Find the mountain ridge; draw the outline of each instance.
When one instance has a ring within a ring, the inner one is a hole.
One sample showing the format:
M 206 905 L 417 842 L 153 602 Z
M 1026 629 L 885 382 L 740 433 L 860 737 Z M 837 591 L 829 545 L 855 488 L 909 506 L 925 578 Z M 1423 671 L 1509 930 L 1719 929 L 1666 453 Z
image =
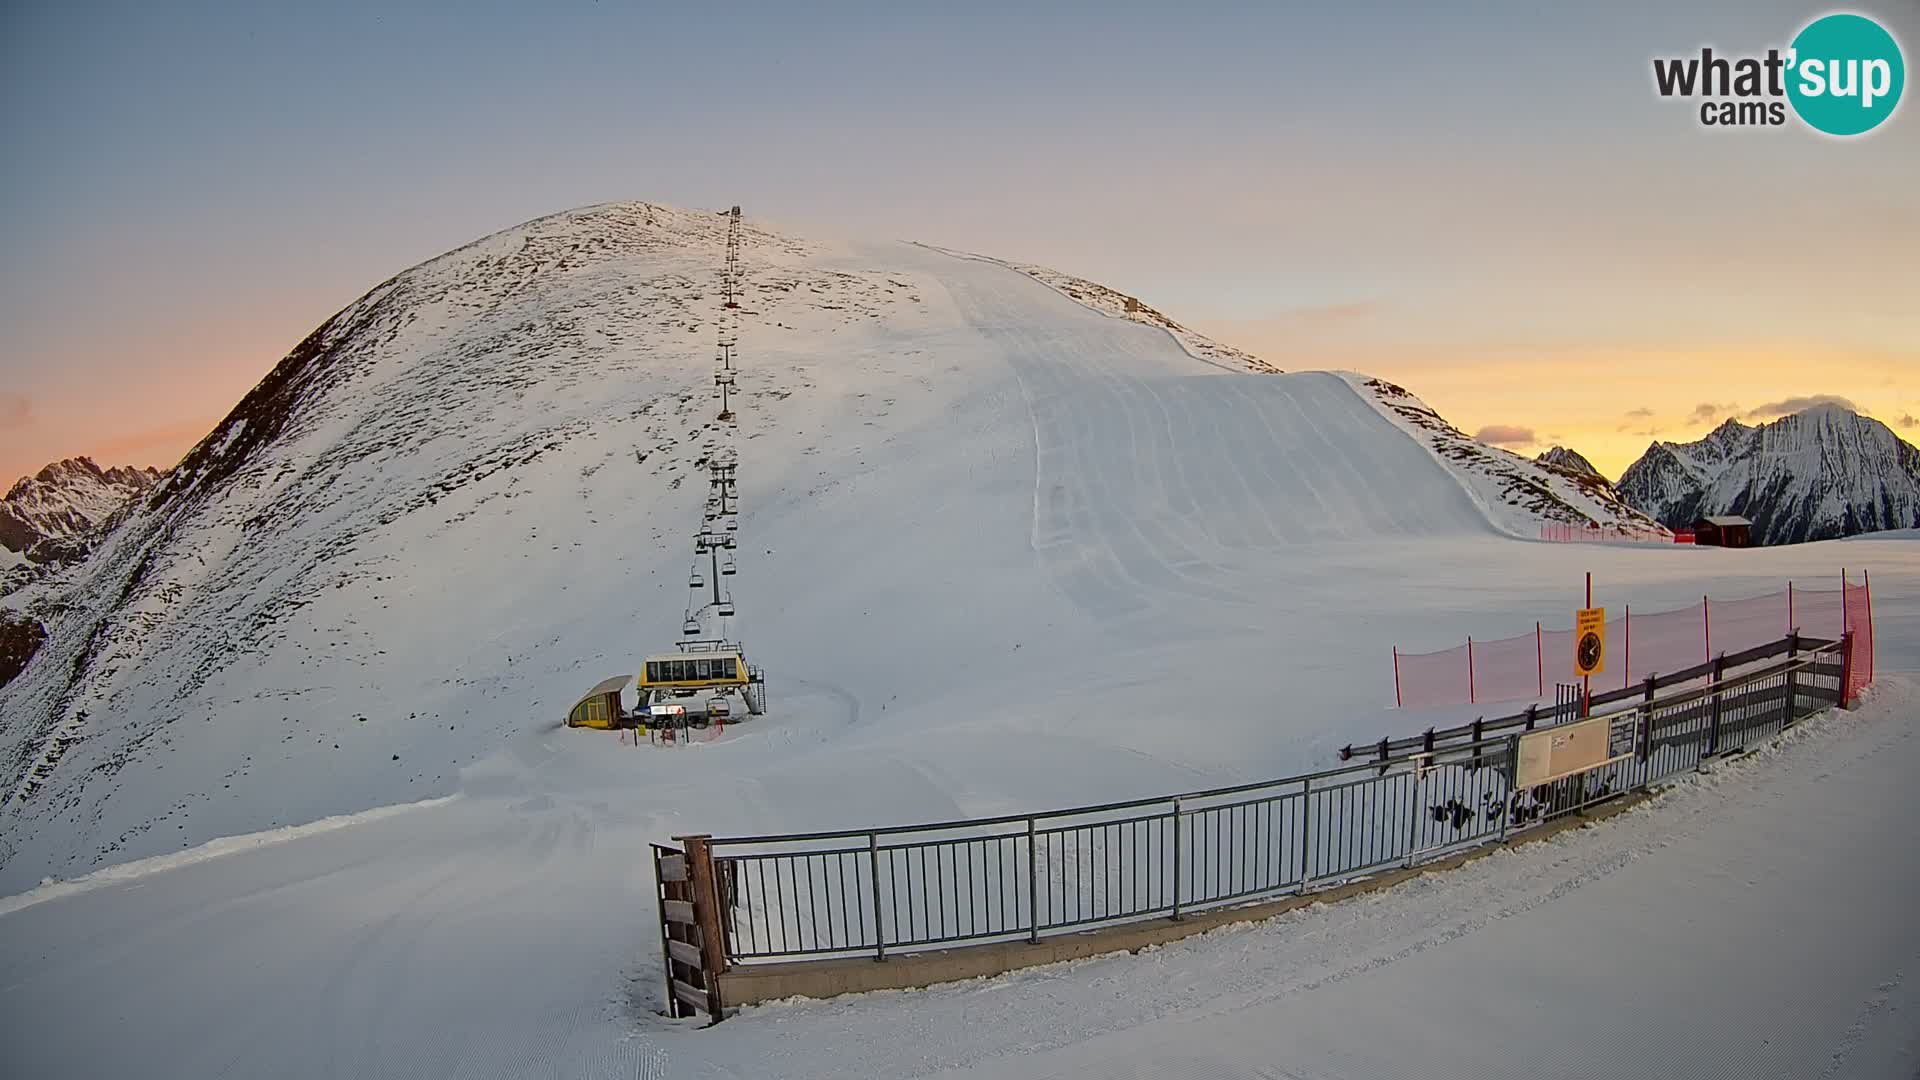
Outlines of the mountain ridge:
M 1622 474 L 1619 487 L 1630 503 L 1673 528 L 1707 515 L 1739 514 L 1752 521 L 1755 544 L 1797 543 L 1920 525 L 1920 450 L 1898 437 L 1885 423 L 1828 403 L 1755 426 L 1730 418 L 1691 444 L 1657 441 Z

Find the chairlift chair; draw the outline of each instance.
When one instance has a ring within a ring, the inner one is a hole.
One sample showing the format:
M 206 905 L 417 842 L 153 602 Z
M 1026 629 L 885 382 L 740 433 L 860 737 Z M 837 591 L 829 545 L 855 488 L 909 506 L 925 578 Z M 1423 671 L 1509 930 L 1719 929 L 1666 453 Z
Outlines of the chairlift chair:
M 734 576 L 737 572 L 737 567 L 735 562 L 730 558 L 725 562 L 721 564 L 721 574 L 724 576 Z
M 689 582 L 689 587 L 693 589 L 698 589 L 703 588 L 707 585 L 704 577 L 697 569 L 691 576 Z
M 731 601 L 723 601 L 716 606 L 716 613 L 723 617 L 729 617 L 734 615 L 735 609 Z
M 701 629 L 698 621 L 689 616 L 683 624 L 683 634 L 688 636 L 697 635 Z

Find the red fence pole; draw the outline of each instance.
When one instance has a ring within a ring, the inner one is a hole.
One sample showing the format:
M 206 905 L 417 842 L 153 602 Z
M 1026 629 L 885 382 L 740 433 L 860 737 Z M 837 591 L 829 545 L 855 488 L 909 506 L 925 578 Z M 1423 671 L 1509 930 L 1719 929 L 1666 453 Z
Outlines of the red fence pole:
M 1394 681 L 1396 697 L 1396 708 L 1402 707 L 1400 676 L 1397 651 L 1397 646 L 1393 646 L 1393 655 Z
M 1590 714 L 1591 694 L 1590 687 L 1591 675 L 1582 677 L 1582 699 L 1580 716 L 1584 717 Z M 1589 609 L 1593 608 L 1591 571 L 1585 573 L 1585 606 Z
M 1787 630 L 1789 634 L 1793 632 L 1796 625 L 1795 619 L 1793 583 L 1790 579 L 1787 586 L 1788 620 Z
M 1469 671 L 1469 681 L 1470 703 L 1475 703 L 1477 699 L 1475 685 L 1472 640 L 1470 635 L 1467 640 L 1467 655 Z
M 1629 603 L 1625 608 L 1624 622 L 1625 656 L 1623 667 L 1623 689 L 1631 683 L 1631 609 Z

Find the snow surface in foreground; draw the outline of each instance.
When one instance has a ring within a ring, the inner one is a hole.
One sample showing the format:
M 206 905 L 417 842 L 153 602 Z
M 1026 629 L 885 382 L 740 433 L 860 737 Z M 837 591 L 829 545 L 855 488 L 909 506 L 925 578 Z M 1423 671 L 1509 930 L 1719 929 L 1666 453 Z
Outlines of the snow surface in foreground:
M 1920 847 L 1911 842 L 1920 683 L 1890 676 L 1861 710 L 1810 721 L 1779 746 L 1680 785 L 1663 799 L 1591 830 L 1511 851 L 1374 895 L 1162 947 L 920 991 L 753 1007 L 716 1030 L 651 1016 L 659 967 L 641 945 L 657 935 L 631 898 L 647 884 L 626 830 L 608 829 L 595 806 L 531 795 L 487 812 L 469 799 L 124 882 L 22 909 L 0 919 L 0 1068 L 6 1075 L 610 1077 L 1248 1077 L 1841 1076 L 1909 1078 L 1920 1061 L 1920 926 L 1910 908 L 1920 884 Z
M 1467 716 L 1392 713 L 1389 645 L 1417 651 L 1566 620 L 1591 569 L 1599 603 L 1650 610 L 1837 579 L 1840 565 L 1873 571 L 1882 672 L 1920 670 L 1920 543 L 1832 544 L 1738 552 L 1526 543 L 1502 537 L 1444 469 L 1333 375 L 1237 376 L 1198 362 L 1160 330 L 1100 315 L 1005 267 L 892 245 L 819 257 L 914 297 L 853 318 L 838 304 L 743 328 L 742 537 L 739 628 L 771 679 L 773 715 L 730 728 L 722 741 L 667 752 L 556 726 L 577 693 L 675 635 L 699 493 L 687 483 L 699 405 L 662 422 L 685 452 L 671 467 L 638 459 L 631 438 L 577 437 L 502 480 L 381 526 L 342 484 L 325 510 L 357 531 L 357 560 L 252 655 L 212 677 L 163 730 L 153 717 L 205 651 L 190 633 L 169 636 L 150 670 L 121 672 L 43 798 L 16 811 L 8 892 L 112 858 L 161 857 L 76 886 L 51 885 L 0 918 L 0 1074 L 630 1076 L 665 1051 L 670 1075 L 909 1075 L 951 1066 L 1016 1071 L 1007 1054 L 1059 1045 L 1056 1070 L 1124 1074 L 1127 1044 L 1100 1036 L 1166 1014 L 1177 1027 L 1285 992 L 1288 1004 L 1206 1042 L 1162 1029 L 1168 1046 L 1213 1047 L 1228 1077 L 1288 1031 L 1286 1052 L 1340 1073 L 1339 1053 L 1394 1052 L 1451 1008 L 1458 1068 L 1522 1024 L 1595 1024 L 1580 969 L 1630 963 L 1630 1017 L 1714 987 L 1738 1018 L 1667 1054 L 1779 1035 L 1795 1054 L 1831 1053 L 1869 992 L 1910 965 L 1912 932 L 1872 905 L 1910 891 L 1912 848 L 1885 842 L 1909 805 L 1907 745 L 1855 762 L 1840 750 L 1914 719 L 1908 692 L 1840 724 L 1848 738 L 1784 762 L 1760 800 L 1648 819 L 1626 846 L 1504 856 L 1450 884 L 1307 914 L 1220 956 L 1213 942 L 921 994 L 757 1010 L 711 1033 L 658 1020 L 660 962 L 645 844 L 675 835 L 881 824 L 1045 808 L 1282 775 L 1330 764 L 1335 747 Z M 705 371 L 707 339 L 691 332 L 684 370 L 578 380 L 546 404 L 572 420 L 661 400 Z M 1634 931 L 1582 939 L 1571 963 L 1542 944 L 1556 911 L 1629 909 Z M 215 838 L 450 793 L 460 798 L 270 843 Z M 369 492 L 436 475 L 447 430 L 416 453 L 353 473 Z M 1802 988 L 1715 935 L 1784 936 L 1790 928 L 1822 951 L 1790 950 Z M 1871 897 L 1822 922 L 1804 910 L 1825 879 L 1856 881 Z M 474 430 L 530 412 L 509 388 L 467 395 Z M 1770 907 L 1711 915 L 1740 871 Z M 262 567 L 332 534 L 295 532 L 248 556 Z M 1799 1028 L 1769 1010 L 1820 990 Z M 1653 836 L 1706 837 L 1665 855 Z M 249 540 L 216 519 L 202 539 Z M 1798 821 L 1847 825 L 1809 840 Z

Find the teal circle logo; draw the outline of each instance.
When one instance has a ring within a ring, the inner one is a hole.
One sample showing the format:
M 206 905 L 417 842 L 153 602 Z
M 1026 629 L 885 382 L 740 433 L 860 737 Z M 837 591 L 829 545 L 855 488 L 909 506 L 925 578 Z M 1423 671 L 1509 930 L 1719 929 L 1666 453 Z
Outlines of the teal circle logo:
M 1789 57 L 1787 94 L 1794 110 L 1804 122 L 1817 130 L 1834 136 L 1851 136 L 1866 133 L 1883 123 L 1896 109 L 1904 87 L 1904 61 L 1897 42 L 1889 32 L 1872 19 L 1857 14 L 1843 13 L 1824 16 L 1805 26 L 1793 40 Z

